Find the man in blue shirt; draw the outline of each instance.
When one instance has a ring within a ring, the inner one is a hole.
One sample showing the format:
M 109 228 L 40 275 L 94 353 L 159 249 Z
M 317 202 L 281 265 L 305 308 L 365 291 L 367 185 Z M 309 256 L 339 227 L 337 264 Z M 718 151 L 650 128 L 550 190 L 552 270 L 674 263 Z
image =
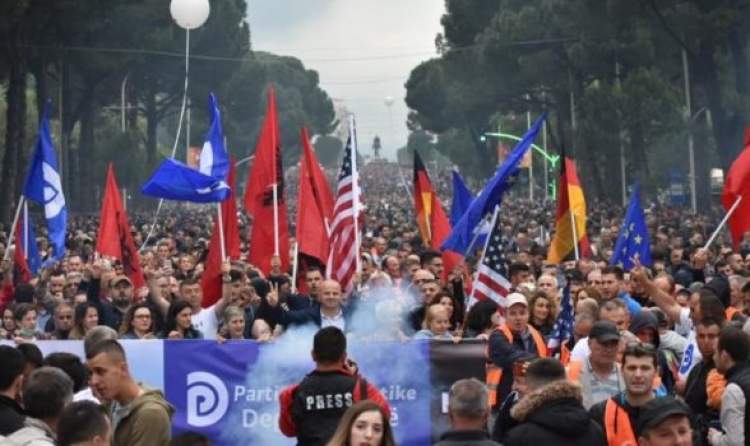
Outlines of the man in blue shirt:
M 608 266 L 602 269 L 601 274 L 603 300 L 610 300 L 615 298 L 619 298 L 624 301 L 630 314 L 633 315 L 641 311 L 641 306 L 628 293 L 623 290 L 624 273 L 619 267 L 613 266 Z

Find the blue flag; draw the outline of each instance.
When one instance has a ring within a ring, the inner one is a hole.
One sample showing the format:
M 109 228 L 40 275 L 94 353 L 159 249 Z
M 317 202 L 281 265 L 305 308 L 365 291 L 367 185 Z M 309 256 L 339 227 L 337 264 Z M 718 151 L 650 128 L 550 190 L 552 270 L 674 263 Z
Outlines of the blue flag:
M 486 215 L 494 211 L 495 207 L 501 204 L 503 194 L 514 185 L 520 172 L 520 163 L 539 132 L 546 117 L 546 112 L 530 127 L 525 135 L 498 169 L 494 176 L 462 216 L 440 248 L 464 254 L 469 250 L 477 227 L 484 219 Z
M 570 280 L 567 280 L 566 284 L 563 290 L 561 305 L 561 309 L 558 315 L 551 335 L 547 345 L 548 349 L 553 350 L 558 348 L 570 339 L 573 335 L 573 331 L 575 322 L 570 287 Z
M 458 172 L 457 168 L 454 167 L 453 172 L 453 197 L 450 216 L 450 223 L 452 227 L 456 225 L 465 212 L 470 206 L 474 198 L 473 194 L 465 184 Z
M 226 181 L 230 162 L 225 148 L 222 129 L 220 112 L 214 95 L 210 94 L 208 99 L 211 122 L 200 157 L 199 170 L 194 169 L 186 164 L 171 158 L 164 160 L 151 177 L 142 187 L 142 192 L 146 195 L 171 200 L 202 203 L 221 202 L 228 198 L 230 194 L 230 188 Z
M 633 259 L 638 260 L 642 264 L 648 266 L 652 264 L 648 231 L 643 210 L 640 204 L 639 189 L 639 185 L 635 184 L 630 203 L 614 249 L 611 264 L 619 267 L 626 271 L 634 268 Z
M 50 243 L 53 248 L 53 255 L 48 259 L 48 263 L 56 263 L 63 259 L 65 252 L 65 241 L 67 222 L 67 208 L 65 198 L 63 194 L 60 175 L 49 126 L 48 113 L 50 106 L 50 101 L 46 102 L 40 126 L 39 136 L 30 163 L 30 167 L 26 177 L 23 192 L 25 198 L 43 205 L 47 223 L 47 227 Z

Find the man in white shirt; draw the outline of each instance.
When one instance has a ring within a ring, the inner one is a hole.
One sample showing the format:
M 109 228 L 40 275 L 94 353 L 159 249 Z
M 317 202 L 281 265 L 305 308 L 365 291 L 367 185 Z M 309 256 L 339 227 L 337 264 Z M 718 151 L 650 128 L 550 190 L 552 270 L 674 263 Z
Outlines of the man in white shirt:
M 739 328 L 727 325 L 720 333 L 714 357 L 717 370 L 727 378 L 727 384 L 722 398 L 720 418 L 722 431 L 709 427 L 708 438 L 710 443 L 714 446 L 738 446 L 747 444 L 745 440 L 749 421 L 746 417 L 746 402 L 750 394 L 750 338 Z
M 207 308 L 202 308 L 203 294 L 200 282 L 192 278 L 186 278 L 180 284 L 180 295 L 183 300 L 189 303 L 193 311 L 192 320 L 193 327 L 203 334 L 204 339 L 216 340 L 220 323 L 226 308 L 231 302 L 232 293 L 231 278 L 229 274 L 232 265 L 225 261 L 222 265 L 222 298 L 215 304 Z M 166 317 L 170 304 L 159 291 L 157 281 L 160 276 L 167 273 L 147 268 L 145 272 L 148 280 L 151 297 L 162 315 Z

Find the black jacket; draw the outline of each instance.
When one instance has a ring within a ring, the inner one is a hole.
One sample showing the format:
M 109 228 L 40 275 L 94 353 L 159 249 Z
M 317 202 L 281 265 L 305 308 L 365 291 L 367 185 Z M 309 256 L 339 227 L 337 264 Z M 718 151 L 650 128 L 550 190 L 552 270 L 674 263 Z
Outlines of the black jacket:
M 3 395 L 0 395 L 0 436 L 8 436 L 23 427 L 26 417 L 23 413 L 22 408 L 13 400 Z
M 560 446 L 566 445 L 575 446 L 606 446 L 607 442 L 602 428 L 592 420 L 582 404 L 582 394 L 579 386 L 563 381 L 559 381 L 544 386 L 528 394 L 517 403 L 511 411 L 512 416 L 522 423 L 510 431 L 506 437 L 505 446 L 555 445 Z
M 441 435 L 440 441 L 434 444 L 434 446 L 500 446 L 500 444 L 490 439 L 489 433 L 485 430 L 450 430 Z

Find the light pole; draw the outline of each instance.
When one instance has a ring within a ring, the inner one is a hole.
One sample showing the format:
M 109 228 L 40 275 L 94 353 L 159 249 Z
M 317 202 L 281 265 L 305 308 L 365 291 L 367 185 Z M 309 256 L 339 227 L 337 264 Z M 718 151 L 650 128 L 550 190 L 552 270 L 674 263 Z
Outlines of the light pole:
M 691 206 L 693 214 L 697 213 L 696 181 L 695 164 L 694 142 L 693 131 L 693 125 L 698 116 L 702 113 L 707 111 L 707 107 L 703 107 L 694 114 L 692 112 L 689 66 L 687 51 L 683 47 L 682 55 L 684 78 L 685 108 L 685 120 L 688 127 L 689 172 L 691 199 Z
M 384 97 L 384 102 L 388 110 L 389 128 L 389 137 L 388 135 L 389 143 L 393 149 L 391 150 L 396 150 L 393 132 L 392 107 L 395 102 L 394 96 L 388 95 Z M 397 161 L 398 164 L 398 158 Z

